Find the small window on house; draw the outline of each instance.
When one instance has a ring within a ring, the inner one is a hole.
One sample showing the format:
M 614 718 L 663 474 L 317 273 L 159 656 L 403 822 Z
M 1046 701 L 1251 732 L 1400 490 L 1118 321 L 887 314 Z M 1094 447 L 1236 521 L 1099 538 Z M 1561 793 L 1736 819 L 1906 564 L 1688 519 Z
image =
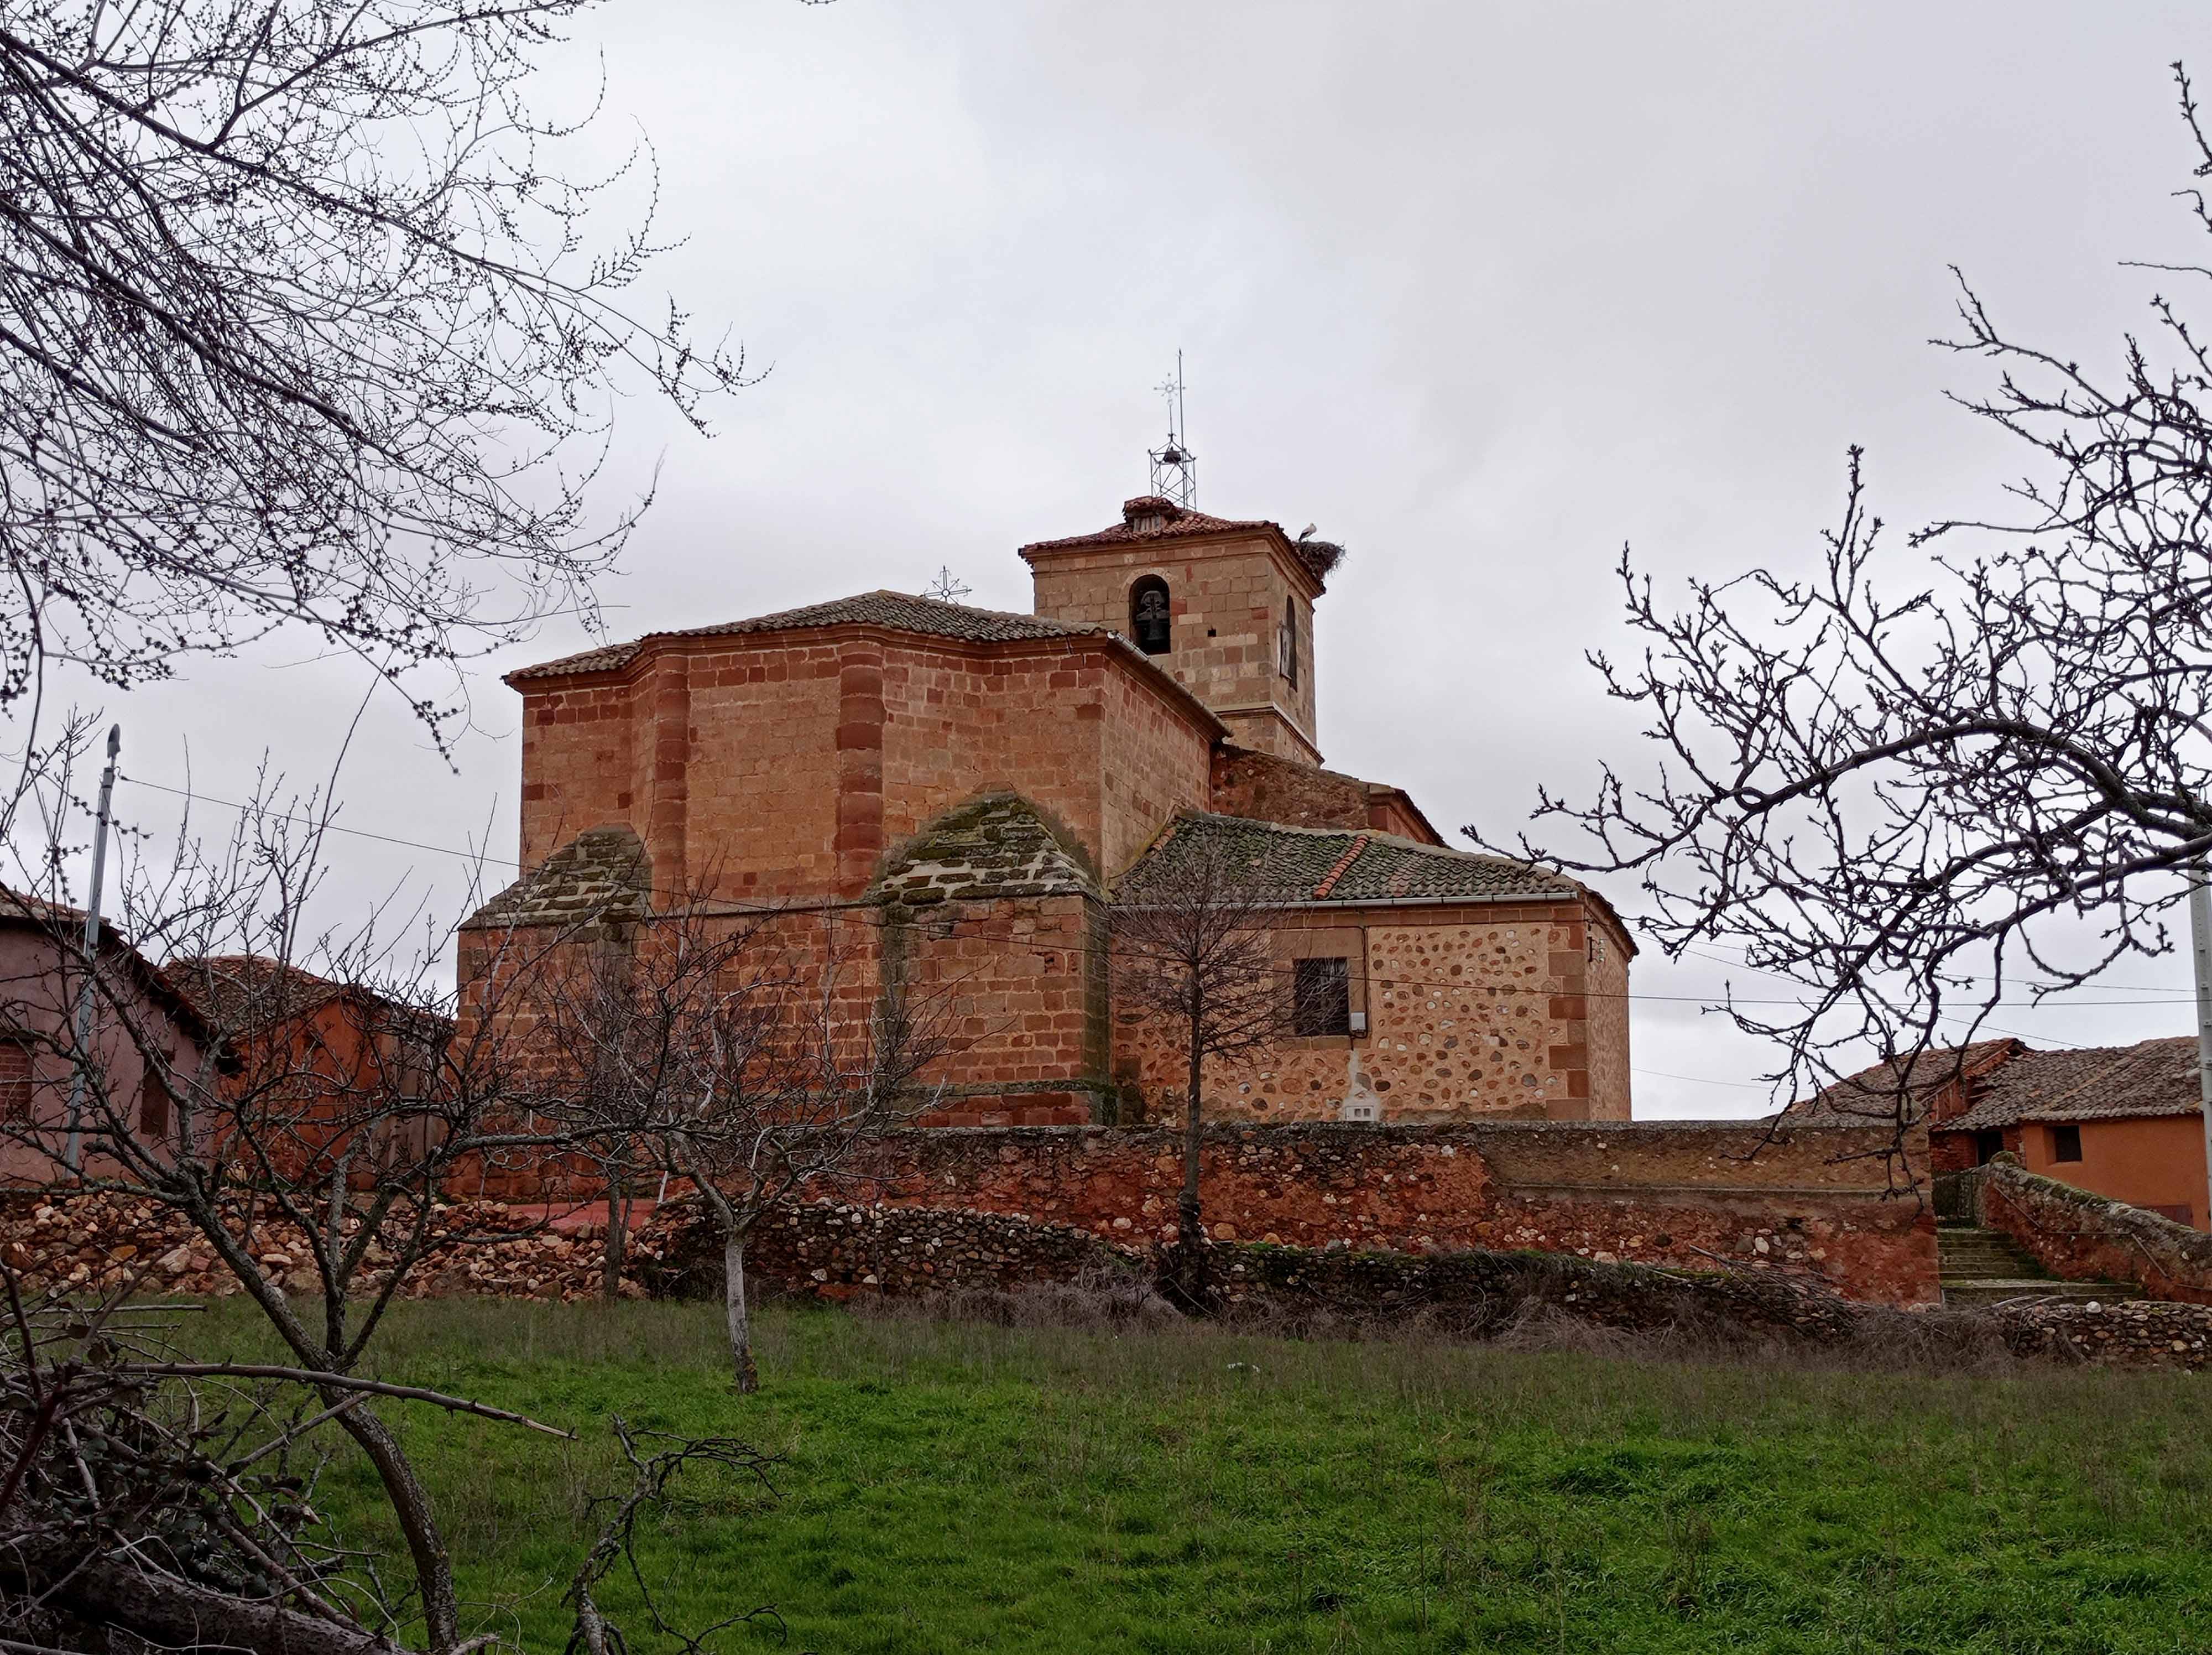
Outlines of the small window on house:
M 1295 599 L 1286 596 L 1279 635 L 1279 656 L 1281 675 L 1294 686 L 1298 682 L 1298 660 Z
M 138 1122 L 141 1135 L 156 1141 L 165 1139 L 169 1132 L 171 1115 L 171 1095 L 161 1075 L 150 1066 L 143 1074 L 138 1097 Z
M 2080 1162 L 2082 1159 L 2081 1129 L 2078 1124 L 2054 1125 L 2051 1129 L 2053 1162 Z
M 1300 958 L 1294 964 L 1293 1031 L 1297 1035 L 1315 1037 L 1348 1036 L 1350 1032 L 1349 973 L 1346 958 Z
M 33 1092 L 34 1079 L 32 1050 L 27 1040 L 13 1038 L 0 1040 L 0 1122 L 31 1122 L 33 1117 Z
M 1130 589 L 1130 636 L 1142 651 L 1149 654 L 1163 654 L 1170 651 L 1172 624 L 1169 590 L 1166 582 L 1158 575 L 1146 575 L 1138 580 Z

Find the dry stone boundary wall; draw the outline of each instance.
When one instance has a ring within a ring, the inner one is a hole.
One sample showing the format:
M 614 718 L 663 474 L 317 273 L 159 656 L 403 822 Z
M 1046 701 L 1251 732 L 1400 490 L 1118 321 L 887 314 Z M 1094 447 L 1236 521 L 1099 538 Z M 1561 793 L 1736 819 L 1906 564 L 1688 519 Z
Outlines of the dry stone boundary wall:
M 1201 1168 L 1202 1199 L 1213 1241 L 1425 1253 L 1528 1250 L 1609 1262 L 1708 1269 L 1724 1263 L 1816 1275 L 1853 1299 L 1914 1305 L 1940 1299 L 1932 1211 L 1915 1193 L 1892 1190 L 1887 1129 L 1808 1128 L 1774 1133 L 1758 1124 L 1511 1122 L 1433 1125 L 1221 1125 L 1207 1129 Z M 1182 1133 L 1171 1129 L 1074 1128 L 935 1129 L 892 1135 L 872 1180 L 852 1198 L 903 1207 L 958 1207 L 1072 1226 L 1128 1246 L 1171 1239 L 1182 1171 Z M 1924 1169 L 1924 1137 L 1907 1147 Z
M 2212 1306 L 2212 1235 L 2138 1208 L 2028 1171 L 2007 1153 L 1979 1171 L 1982 1221 L 2010 1235 L 2051 1274 L 2061 1278 L 2133 1281 L 2154 1299 Z
M 1924 1320 L 1846 1301 L 1808 1271 L 1749 1267 L 1678 1270 L 1557 1255 L 1479 1251 L 1413 1254 L 1221 1242 L 1210 1260 L 1228 1311 L 1289 1329 L 1367 1332 L 1425 1327 L 1446 1335 L 1486 1337 L 1540 1310 L 1626 1333 L 1685 1336 L 1717 1346 L 1757 1343 L 1881 1349 L 1889 1335 Z M 1084 1304 L 1126 1312 L 1145 1302 L 1161 1262 L 1157 1250 L 1121 1245 L 1074 1226 L 951 1208 L 862 1207 L 823 1202 L 774 1214 L 748 1250 L 749 1274 L 769 1290 L 827 1299 L 995 1296 L 1017 1309 L 1025 1295 L 1073 1287 Z M 197 1234 L 154 1204 L 110 1193 L 58 1201 L 27 1196 L 0 1202 L 0 1256 L 24 1290 L 220 1296 L 238 1289 Z M 2110 1305 L 2045 1302 L 1966 1313 L 2021 1356 L 2201 1372 L 2212 1365 L 2212 1305 L 2139 1302 Z M 471 1204 L 441 1210 L 440 1228 L 478 1232 L 514 1226 L 511 1240 L 463 1242 L 410 1280 L 410 1298 L 474 1295 L 580 1300 L 599 1292 L 600 1244 L 595 1234 L 546 1228 L 544 1211 Z M 719 1294 L 720 1247 L 691 1201 L 663 1206 L 633 1240 L 623 1296 Z M 299 1237 L 264 1222 L 251 1236 L 252 1249 L 296 1292 L 312 1291 L 313 1275 Z

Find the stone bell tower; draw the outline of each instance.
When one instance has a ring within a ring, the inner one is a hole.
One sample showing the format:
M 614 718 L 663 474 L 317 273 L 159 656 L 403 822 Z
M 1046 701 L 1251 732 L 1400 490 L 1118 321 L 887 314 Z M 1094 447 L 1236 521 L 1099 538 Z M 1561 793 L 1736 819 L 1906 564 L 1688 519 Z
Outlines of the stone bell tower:
M 1060 621 L 1104 626 L 1121 634 L 1193 692 L 1230 727 L 1237 744 L 1290 759 L 1318 764 L 1312 609 L 1342 548 L 1304 537 L 1293 540 L 1273 521 L 1219 519 L 1154 494 L 1124 502 L 1121 523 L 1090 534 L 1024 545 L 1020 553 L 1033 572 L 1035 613 Z

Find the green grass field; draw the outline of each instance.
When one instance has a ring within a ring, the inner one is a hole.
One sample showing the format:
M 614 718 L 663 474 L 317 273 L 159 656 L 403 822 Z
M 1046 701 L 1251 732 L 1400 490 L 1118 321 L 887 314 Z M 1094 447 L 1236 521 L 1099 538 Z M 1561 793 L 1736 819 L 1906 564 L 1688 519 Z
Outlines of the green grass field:
M 389 1402 L 434 1488 L 480 1624 L 557 1650 L 568 1627 L 559 1600 L 588 1529 L 586 1494 L 622 1485 L 606 1425 L 741 1436 L 781 1456 L 776 1498 L 707 1481 L 650 1535 L 645 1561 L 678 1617 L 700 1622 L 761 1604 L 781 1612 L 788 1642 L 763 1624 L 727 1633 L 720 1647 L 821 1652 L 1389 1651 L 2212 1652 L 2212 1382 L 2176 1376 L 2043 1371 L 1998 1378 L 1883 1376 L 1500 1352 L 1442 1344 L 1295 1342 L 1205 1331 L 1122 1335 L 858 1318 L 825 1311 L 773 1310 L 763 1326 L 763 1393 L 742 1400 L 727 1390 L 712 1311 L 678 1305 L 574 1306 L 451 1301 L 405 1307 L 389 1329 L 379 1372 L 471 1394 L 585 1432 L 581 1444 Z M 363 1467 L 340 1462 L 322 1503 L 356 1537 L 391 1547 Z M 238 1350 L 260 1343 L 248 1311 L 220 1306 L 216 1332 Z

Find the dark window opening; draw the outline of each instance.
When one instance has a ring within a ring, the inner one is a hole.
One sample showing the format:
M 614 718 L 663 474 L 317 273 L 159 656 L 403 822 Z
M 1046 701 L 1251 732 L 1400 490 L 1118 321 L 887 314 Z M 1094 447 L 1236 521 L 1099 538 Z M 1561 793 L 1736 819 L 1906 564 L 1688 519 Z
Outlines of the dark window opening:
M 2076 1124 L 2051 1126 L 2052 1159 L 2056 1162 L 2080 1162 L 2082 1159 L 2081 1128 Z
M 1293 1028 L 1296 1035 L 1318 1037 L 1350 1035 L 1350 1006 L 1348 959 L 1342 958 L 1310 958 L 1295 961 Z
M 1987 1165 L 1996 1153 L 2005 1149 L 2002 1130 L 1988 1129 L 1975 1133 L 1974 1142 L 1977 1165 Z
M 27 1042 L 19 1039 L 0 1039 L 0 1121 L 27 1123 L 33 1119 L 33 1091 L 34 1082 L 32 1049 Z
M 1142 651 L 1149 654 L 1164 654 L 1171 649 L 1171 612 L 1167 583 L 1158 575 L 1147 575 L 1136 581 L 1130 589 L 1130 636 Z
M 1295 687 L 1298 680 L 1297 642 L 1295 599 L 1286 597 L 1279 636 L 1279 656 L 1282 677 Z
M 149 1068 L 143 1078 L 138 1098 L 138 1117 L 140 1131 L 145 1137 L 157 1141 L 167 1137 L 169 1130 L 171 1114 L 171 1095 L 161 1075 Z

